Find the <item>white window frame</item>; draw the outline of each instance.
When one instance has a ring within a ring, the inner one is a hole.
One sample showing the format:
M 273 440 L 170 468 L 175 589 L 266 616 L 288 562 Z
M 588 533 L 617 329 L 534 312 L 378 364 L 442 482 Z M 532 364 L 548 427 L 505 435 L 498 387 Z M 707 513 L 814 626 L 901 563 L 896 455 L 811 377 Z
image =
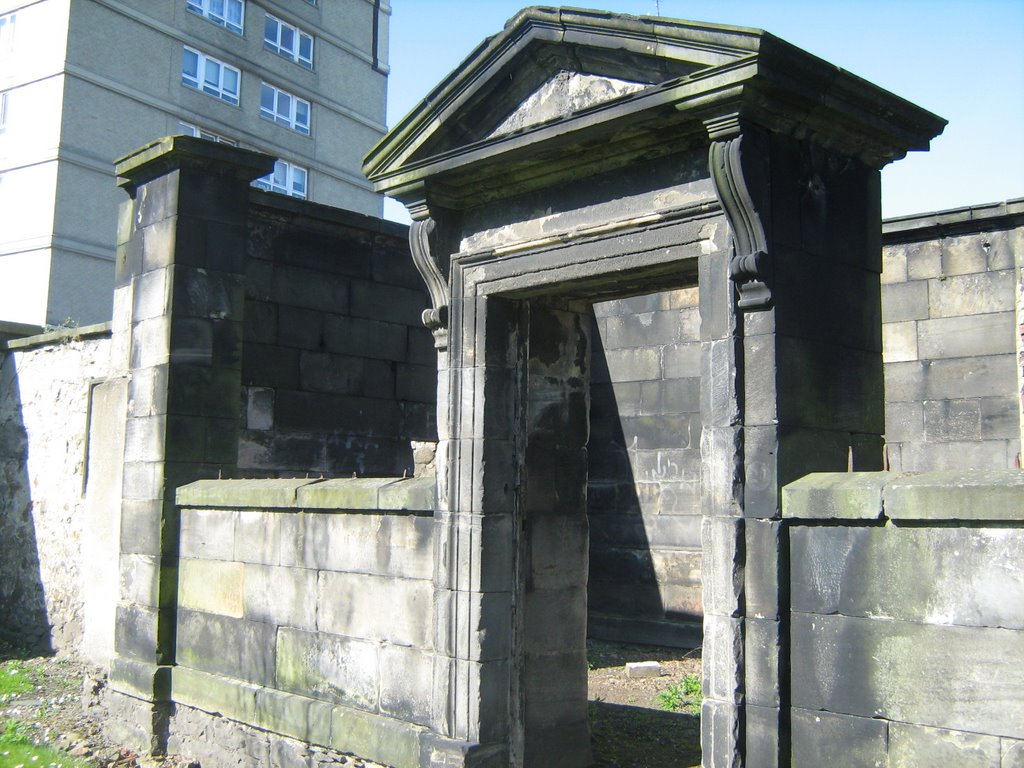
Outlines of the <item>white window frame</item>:
M 237 34 L 242 35 L 244 30 L 245 4 L 244 0 L 186 0 L 186 8 L 190 11 L 207 19 Z M 230 12 L 231 8 L 237 8 L 237 20 L 230 18 Z
M 296 63 L 305 68 L 313 70 L 314 37 L 297 26 L 284 21 L 268 12 L 265 16 L 263 41 L 264 39 L 264 48 Z M 285 31 L 290 31 L 293 45 L 289 48 L 284 41 Z M 302 45 L 304 41 L 308 41 L 309 52 L 307 56 L 302 54 Z M 268 31 L 268 26 L 273 26 L 273 32 Z
M 271 173 L 252 182 L 253 186 L 272 192 L 302 199 L 308 199 L 308 185 L 309 173 L 307 168 L 298 165 L 284 160 L 276 160 L 274 169 Z
M 306 135 L 310 135 L 310 125 L 312 117 L 312 108 L 310 102 L 262 81 L 260 95 L 260 116 L 288 127 L 297 132 Z M 305 122 L 302 121 L 302 110 L 299 105 L 305 105 Z M 268 96 L 272 105 L 266 104 Z
M 179 126 L 182 134 L 205 139 L 232 146 L 238 146 L 238 141 L 224 136 L 184 121 L 179 121 Z
M 12 54 L 14 50 L 14 43 L 15 25 L 17 14 L 13 12 L 4 15 L 0 15 L 0 60 Z
M 233 105 L 238 106 L 241 87 L 241 71 L 237 68 L 188 46 L 183 46 L 182 77 L 182 85 L 195 89 Z M 190 53 L 197 57 L 197 73 L 194 78 L 185 71 L 185 56 Z M 225 72 L 233 73 L 236 85 L 234 93 L 225 84 Z M 210 80 L 209 67 L 216 67 L 216 76 L 214 80 Z

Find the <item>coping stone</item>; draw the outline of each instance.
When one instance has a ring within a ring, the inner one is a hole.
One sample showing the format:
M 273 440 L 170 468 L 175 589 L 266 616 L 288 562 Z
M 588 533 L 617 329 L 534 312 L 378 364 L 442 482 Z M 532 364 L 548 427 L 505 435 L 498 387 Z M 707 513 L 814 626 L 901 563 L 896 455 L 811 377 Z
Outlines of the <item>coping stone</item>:
M 298 505 L 306 509 L 420 511 L 433 511 L 435 507 L 435 477 L 411 478 L 386 478 L 354 478 L 326 480 L 298 490 Z
M 994 470 L 947 470 L 899 476 L 887 483 L 883 493 L 885 513 L 890 519 L 923 520 L 1024 520 L 1024 471 L 1016 469 Z
M 787 518 L 826 519 L 877 519 L 883 515 L 883 487 L 895 477 L 892 473 L 880 472 L 823 472 L 809 474 L 785 486 L 782 491 L 782 517 Z
M 304 487 L 320 482 L 313 479 L 238 479 L 200 480 L 178 488 L 176 494 L 176 502 L 178 506 L 186 507 L 225 508 L 284 508 L 297 506 L 298 491 Z

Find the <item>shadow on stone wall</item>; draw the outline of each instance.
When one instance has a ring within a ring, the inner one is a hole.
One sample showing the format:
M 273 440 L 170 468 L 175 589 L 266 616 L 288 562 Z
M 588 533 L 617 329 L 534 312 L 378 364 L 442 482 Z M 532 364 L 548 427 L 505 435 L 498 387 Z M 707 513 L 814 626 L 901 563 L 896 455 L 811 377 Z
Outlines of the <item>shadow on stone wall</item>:
M 14 355 L 0 352 L 0 640 L 18 649 L 34 652 L 52 652 L 50 623 L 48 618 L 42 581 L 35 526 L 32 514 L 32 491 L 27 467 L 28 439 L 22 415 L 20 390 Z

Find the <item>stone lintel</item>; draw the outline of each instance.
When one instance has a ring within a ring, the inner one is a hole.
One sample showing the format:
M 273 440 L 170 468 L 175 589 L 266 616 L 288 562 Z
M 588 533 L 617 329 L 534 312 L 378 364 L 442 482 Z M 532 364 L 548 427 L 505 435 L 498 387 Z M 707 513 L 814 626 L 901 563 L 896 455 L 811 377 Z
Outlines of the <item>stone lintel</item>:
M 882 489 L 894 475 L 882 472 L 821 472 L 809 474 L 785 486 L 782 491 L 782 516 L 786 518 L 809 519 L 878 519 L 882 514 Z
M 275 158 L 269 155 L 195 137 L 177 135 L 160 138 L 116 160 L 115 167 L 118 185 L 126 189 L 130 194 L 141 185 L 177 169 L 191 168 L 218 175 L 233 176 L 247 183 L 271 172 L 274 168 Z

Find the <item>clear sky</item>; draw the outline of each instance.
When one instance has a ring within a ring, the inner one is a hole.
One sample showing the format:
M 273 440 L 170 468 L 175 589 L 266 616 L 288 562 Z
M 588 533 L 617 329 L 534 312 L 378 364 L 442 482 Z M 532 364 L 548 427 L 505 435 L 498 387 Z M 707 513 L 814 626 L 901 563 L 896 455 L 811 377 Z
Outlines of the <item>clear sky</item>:
M 659 0 L 580 0 L 567 4 L 638 15 L 656 15 L 761 28 L 893 92 L 950 121 L 927 153 L 914 152 L 883 170 L 883 215 L 889 217 L 1024 197 L 1024 0 Z M 500 31 L 505 21 L 530 2 L 515 0 L 392 0 L 388 121 L 391 127 L 406 114 L 483 39 Z M 406 221 L 401 205 L 388 200 L 384 215 Z

